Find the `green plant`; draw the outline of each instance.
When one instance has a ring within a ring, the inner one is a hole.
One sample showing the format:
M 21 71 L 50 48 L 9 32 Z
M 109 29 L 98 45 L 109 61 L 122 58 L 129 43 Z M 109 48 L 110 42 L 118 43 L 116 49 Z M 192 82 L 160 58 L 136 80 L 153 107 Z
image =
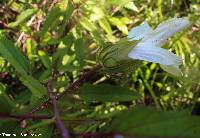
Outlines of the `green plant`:
M 200 0 L 193 0 L 189 1 L 185 0 L 179 1 L 168 0 L 148 1 L 143 0 L 139 1 L 125 0 L 55 0 L 51 1 L 43 0 L 6 0 L 0 2 L 0 105 L 0 137 L 10 133 L 13 138 L 15 133 L 18 137 L 28 134 L 27 136 L 35 135 L 46 138 L 55 137 L 84 137 L 88 138 L 125 137 L 187 137 L 196 138 L 200 137 L 199 115 L 200 65 L 200 42 L 200 20 L 199 16 Z M 153 63 L 131 61 L 123 60 L 115 66 L 116 62 L 112 60 L 113 58 L 122 60 L 123 56 L 120 57 L 116 55 L 110 54 L 117 46 L 119 51 L 123 50 L 122 46 L 136 45 L 138 41 L 131 42 L 126 39 L 129 30 L 146 20 L 154 29 L 160 23 L 175 16 L 180 17 L 187 16 L 191 22 L 190 28 L 185 30 L 171 38 L 164 46 L 184 59 L 181 68 L 183 76 L 179 77 L 173 76 L 163 71 L 160 66 Z

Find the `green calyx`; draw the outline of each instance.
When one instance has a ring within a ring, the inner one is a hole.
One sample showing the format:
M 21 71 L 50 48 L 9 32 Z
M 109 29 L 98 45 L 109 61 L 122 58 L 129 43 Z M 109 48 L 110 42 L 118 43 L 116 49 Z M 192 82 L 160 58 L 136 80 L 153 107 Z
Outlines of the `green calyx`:
M 99 62 L 103 67 L 104 71 L 111 73 L 116 73 L 120 72 L 124 73 L 128 71 L 134 71 L 134 69 L 138 67 L 141 63 L 140 61 L 131 59 L 128 57 L 128 53 L 135 47 L 138 42 L 139 41 L 129 41 L 127 40 L 129 39 L 126 38 L 122 39 L 116 43 L 112 45 L 108 45 L 99 50 L 98 56 L 98 60 Z

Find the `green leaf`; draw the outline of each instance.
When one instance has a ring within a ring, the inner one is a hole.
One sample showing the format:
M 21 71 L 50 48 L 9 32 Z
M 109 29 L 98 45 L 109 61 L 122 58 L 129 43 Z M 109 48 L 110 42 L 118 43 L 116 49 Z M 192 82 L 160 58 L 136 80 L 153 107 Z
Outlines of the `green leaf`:
M 28 38 L 26 41 L 26 48 L 27 56 L 30 62 L 34 62 L 34 58 L 37 56 L 36 53 L 36 45 L 37 45 L 35 41 L 32 40 L 34 39 Z
M 9 119 L 11 120 L 5 119 L 1 119 L 0 122 L 1 134 L 4 133 L 13 134 L 17 134 L 15 133 L 19 134 L 20 132 L 20 128 L 21 130 L 20 125 L 17 121 L 13 120 Z M 13 135 L 9 136 L 12 137 L 12 136 L 15 137 Z M 1 137 L 5 137 L 3 136 L 1 135 Z
M 57 7 L 55 7 L 51 10 L 47 16 L 46 20 L 45 21 L 42 29 L 39 34 L 40 37 L 43 37 L 48 30 L 56 23 L 61 15 L 60 8 L 56 6 Z
M 65 31 L 67 26 L 66 26 L 69 22 L 69 20 L 74 10 L 74 9 L 73 5 L 71 1 L 68 1 L 68 3 L 66 11 L 64 13 L 64 17 L 62 26 L 60 27 L 58 31 L 60 36 L 65 35 L 63 34 Z M 65 3 L 64 5 L 66 5 Z
M 52 73 L 52 70 L 50 69 L 46 70 L 42 70 L 38 72 L 38 77 L 37 77 L 40 82 L 46 82 L 48 80 Z
M 13 109 L 14 107 L 15 109 L 15 104 L 14 103 L 7 94 L 5 90 L 5 86 L 1 83 L 0 84 L 0 106 L 1 104 L 0 108 L 0 112 L 3 113 L 10 113 Z
M 124 7 L 133 11 L 138 12 L 140 11 L 138 9 L 133 2 L 128 2 L 128 3 L 124 5 Z
M 64 38 L 60 40 L 60 43 L 58 47 L 52 57 L 52 62 L 53 66 L 57 66 L 57 64 L 61 63 L 63 58 L 63 56 L 67 54 L 72 44 L 73 44 L 74 38 L 72 34 L 73 33 L 68 33 L 68 35 L 64 37 Z
M 104 18 L 98 21 L 100 26 L 105 30 L 107 34 L 111 35 L 112 34 L 112 30 L 110 25 L 106 19 Z
M 40 128 L 40 127 L 44 128 L 46 126 L 50 126 L 50 124 L 54 123 L 54 119 L 47 119 L 49 120 L 44 120 L 38 123 L 36 123 L 26 128 L 25 131 L 27 131 L 33 129 Z M 42 130 L 37 130 L 40 131 Z
M 30 101 L 32 93 L 27 89 L 23 91 L 15 97 L 15 102 L 18 104 L 22 104 L 20 105 L 26 104 Z M 18 107 L 17 110 L 19 110 Z
M 68 67 L 69 67 L 70 64 L 74 61 L 75 57 L 75 55 L 71 53 L 71 50 L 70 49 L 72 45 L 75 40 L 72 34 L 73 33 L 68 33 L 68 35 L 62 39 L 58 47 L 52 57 L 52 65 L 55 69 L 56 68 L 61 71 L 65 70 L 69 71 Z
M 121 19 L 120 17 L 120 21 L 124 24 L 130 24 L 134 22 L 130 19 L 126 17 L 122 17 Z
M 48 14 L 45 21 L 42 29 L 39 33 L 39 36 L 42 37 L 43 37 L 48 30 L 54 28 L 57 23 L 62 19 L 60 18 L 65 18 L 66 20 L 68 16 L 69 17 L 71 15 L 72 11 L 70 11 L 66 12 L 68 5 L 68 0 L 62 0 L 62 1 L 56 4 Z
M 103 43 L 103 39 L 100 32 L 99 31 L 95 24 L 94 24 L 90 21 L 88 21 L 90 20 L 86 18 L 82 18 L 82 21 L 81 19 L 80 24 L 87 30 L 88 30 L 96 43 L 101 46 Z
M 44 51 L 40 50 L 38 52 L 39 57 L 41 60 L 44 66 L 48 69 L 52 68 L 51 67 L 51 63 L 52 65 L 50 58 Z
M 39 10 L 37 9 L 28 9 L 20 13 L 20 15 L 18 15 L 16 21 L 9 24 L 10 27 L 15 27 L 25 22 L 30 18 L 34 15 L 32 14 L 34 14 Z
M 93 12 L 90 16 L 90 20 L 92 21 L 96 21 L 101 19 L 102 17 L 103 19 L 104 13 L 104 12 L 102 8 L 94 6 L 92 9 Z
M 83 39 L 77 39 L 75 42 L 74 47 L 75 45 L 75 53 L 77 58 L 79 62 L 81 67 L 83 67 L 84 63 L 85 55 L 86 48 L 85 45 L 86 45 Z
M 23 83 L 24 85 L 28 87 L 34 96 L 39 98 L 45 95 L 47 95 L 47 91 L 45 87 L 37 80 L 31 76 L 27 75 L 28 74 L 25 74 L 21 75 L 20 79 Z
M 108 3 L 114 5 L 123 6 L 131 0 L 108 0 Z
M 97 30 L 97 27 L 93 24 L 91 24 L 93 23 L 88 20 L 90 19 L 84 18 L 83 18 L 80 23 L 85 29 L 91 32 Z
M 49 124 L 45 125 L 47 126 L 44 126 L 40 127 L 42 126 L 37 127 L 37 129 L 33 132 L 37 134 L 39 138 L 52 138 L 54 126 Z M 44 122 L 43 120 L 42 122 Z
M 66 54 L 66 55 L 63 56 L 62 65 L 67 65 L 71 63 L 73 61 L 74 57 L 75 56 L 71 56 Z
M 85 100 L 86 101 L 101 101 L 106 102 L 129 101 L 135 100 L 139 98 L 140 97 L 138 93 L 135 93 L 127 88 L 122 87 L 118 86 L 115 86 L 107 84 L 101 84 L 96 86 L 89 84 L 84 84 L 80 89 L 80 95 L 81 99 Z
M 124 111 L 116 116 L 114 120 L 112 121 L 111 125 L 108 126 L 108 130 L 114 132 L 118 132 L 127 135 L 133 136 L 150 137 L 160 137 L 175 138 L 173 137 L 182 138 L 199 138 L 200 136 L 200 127 L 199 123 L 200 121 L 200 117 L 190 115 L 185 112 L 183 112 L 159 111 L 153 108 L 137 107 L 134 108 L 130 110 Z
M 118 18 L 114 17 L 110 17 L 109 19 L 110 23 L 118 28 L 123 34 L 127 35 L 128 33 L 128 29 L 126 25 L 127 24 L 125 24 Z
M 120 8 L 121 7 L 123 7 L 136 12 L 139 12 L 138 8 L 135 6 L 134 2 L 131 1 L 133 0 L 108 0 L 108 3 L 112 5 L 116 5 Z
M 5 58 L 18 72 L 24 74 L 22 73 L 26 73 L 30 72 L 30 66 L 27 60 L 16 46 L 11 41 L 7 39 L 2 37 L 1 39 L 0 37 L 0 52 L 1 56 Z
M 40 84 L 38 80 L 37 80 L 31 76 L 27 75 L 27 73 L 31 71 L 29 71 L 30 66 L 27 60 L 26 59 L 19 50 L 15 46 L 12 42 L 4 38 L 0 38 L 0 53 L 5 59 L 9 61 L 11 65 L 15 68 L 20 75 L 20 78 L 24 85 L 27 86 L 36 97 L 40 97 L 45 94 L 47 94 L 46 89 Z
M 37 105 L 41 105 L 44 104 L 47 100 L 48 99 L 47 95 L 45 95 L 41 97 L 36 97 L 35 95 L 31 95 L 30 102 L 29 100 L 30 103 L 27 107 L 21 110 L 18 114 L 23 114 L 27 113 L 31 111 L 37 107 L 39 106 Z
M 69 84 L 69 80 L 65 77 L 60 77 L 57 79 L 58 80 L 54 82 L 53 86 L 56 90 L 57 89 L 67 86 Z

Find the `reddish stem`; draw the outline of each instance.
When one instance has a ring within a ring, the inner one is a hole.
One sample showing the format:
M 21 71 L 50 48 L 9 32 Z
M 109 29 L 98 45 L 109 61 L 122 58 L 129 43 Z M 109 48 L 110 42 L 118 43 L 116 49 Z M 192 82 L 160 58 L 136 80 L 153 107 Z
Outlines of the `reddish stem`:
M 50 79 L 48 82 L 47 86 L 48 92 L 50 99 L 51 100 L 53 105 L 54 115 L 56 123 L 57 128 L 60 130 L 63 138 L 68 138 L 70 137 L 69 134 L 68 130 L 65 128 L 64 124 L 61 120 L 59 111 L 58 107 L 58 103 L 57 102 L 56 97 L 53 93 L 52 87 L 52 83 L 53 79 Z
M 47 119 L 51 119 L 52 117 L 53 116 L 43 115 L 23 115 L 25 116 L 21 115 L 11 115 L 3 113 L 0 113 L 0 118 L 11 119 L 20 120 L 29 119 L 36 120 Z

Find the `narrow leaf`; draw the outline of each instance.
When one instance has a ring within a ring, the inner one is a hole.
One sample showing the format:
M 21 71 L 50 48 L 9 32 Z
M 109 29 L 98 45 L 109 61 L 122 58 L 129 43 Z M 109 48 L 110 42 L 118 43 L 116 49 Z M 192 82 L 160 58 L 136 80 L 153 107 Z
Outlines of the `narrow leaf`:
M 99 25 L 105 30 L 107 34 L 111 35 L 112 34 L 112 30 L 110 25 L 106 19 L 104 18 L 100 20 L 99 21 Z
M 83 39 L 80 39 L 76 40 L 76 41 L 74 45 L 75 47 L 75 53 L 77 58 L 79 62 L 81 67 L 84 65 L 85 51 L 86 50 L 85 43 Z
M 47 16 L 46 20 L 45 21 L 42 29 L 40 33 L 39 32 L 39 36 L 43 37 L 44 35 L 53 25 L 59 18 L 61 15 L 60 8 L 58 7 L 54 7 L 49 13 Z
M 116 101 L 114 102 L 121 101 L 130 101 L 138 99 L 140 96 L 132 91 L 126 88 L 125 88 L 118 86 L 114 86 L 106 84 L 101 84 L 96 86 L 89 84 L 84 84 L 80 89 L 80 96 L 83 100 L 88 101 L 96 101 L 111 102 Z
M 30 66 L 27 60 L 16 46 L 11 41 L 7 39 L 2 37 L 1 39 L 0 37 L 0 52 L 1 56 L 5 58 L 19 73 L 25 73 L 30 72 Z
M 103 43 L 103 39 L 101 35 L 101 34 L 98 29 L 95 25 L 96 24 L 94 24 L 90 21 L 88 21 L 90 20 L 86 18 L 82 18 L 82 21 L 81 19 L 80 23 L 85 29 L 89 31 L 94 40 L 94 42 L 95 40 L 97 44 L 101 46 Z
M 16 21 L 9 24 L 10 27 L 15 27 L 25 22 L 33 16 L 33 14 L 34 14 L 39 10 L 35 9 L 28 9 L 24 11 L 19 15 L 18 14 Z
M 24 74 L 20 77 L 20 79 L 23 83 L 23 84 L 29 88 L 33 94 L 34 96 L 39 98 L 47 94 L 47 91 L 45 87 L 37 80 L 31 76 Z
M 109 19 L 110 23 L 118 28 L 123 34 L 127 35 L 128 33 L 128 29 L 126 25 L 127 24 L 125 24 L 118 18 L 114 17 L 110 17 Z
M 43 51 L 39 50 L 38 53 L 39 57 L 41 60 L 44 66 L 49 69 L 51 68 L 51 61 L 49 56 Z
M 3 113 L 10 113 L 13 109 L 15 106 L 13 100 L 12 102 L 9 96 L 8 96 L 5 90 L 5 86 L 4 85 L 0 83 L 0 106 L 1 104 L 0 108 L 0 112 Z
M 45 87 L 40 84 L 38 80 L 37 80 L 31 76 L 27 75 L 27 73 L 31 72 L 29 71 L 30 66 L 27 60 L 26 59 L 19 50 L 20 49 L 17 49 L 13 43 L 7 39 L 3 38 L 0 38 L 0 53 L 5 59 L 9 61 L 11 65 L 15 68 L 20 75 L 20 78 L 24 85 L 27 86 L 36 97 L 40 97 L 45 94 L 47 93 Z
M 42 29 L 40 33 L 39 32 L 39 36 L 43 37 L 44 35 L 48 30 L 53 28 L 59 20 L 60 17 L 64 18 L 62 17 L 66 16 L 65 17 L 67 16 L 68 17 L 70 16 L 72 11 L 71 10 L 69 14 L 69 10 L 68 13 L 66 12 L 68 4 L 68 0 L 62 0 L 62 1 L 56 4 L 48 14 L 45 21 Z

